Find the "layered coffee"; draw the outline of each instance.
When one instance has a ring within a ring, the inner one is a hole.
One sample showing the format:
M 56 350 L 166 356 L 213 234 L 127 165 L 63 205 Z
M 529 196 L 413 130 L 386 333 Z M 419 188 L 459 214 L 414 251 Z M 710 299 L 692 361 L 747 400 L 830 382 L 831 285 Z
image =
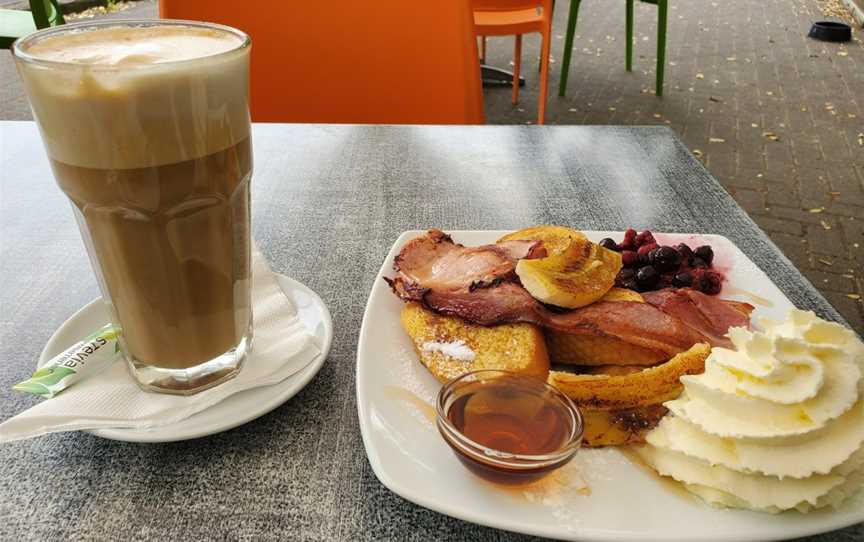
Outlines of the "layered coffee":
M 121 345 L 137 376 L 146 386 L 179 391 L 196 390 L 238 369 L 251 330 L 249 185 L 252 166 L 247 98 L 248 44 L 242 34 L 212 26 L 172 23 L 84 27 L 50 34 L 17 47 L 18 65 L 57 180 L 72 203 L 115 321 L 121 328 Z M 190 370 L 218 360 L 206 374 L 171 375 L 171 370 Z

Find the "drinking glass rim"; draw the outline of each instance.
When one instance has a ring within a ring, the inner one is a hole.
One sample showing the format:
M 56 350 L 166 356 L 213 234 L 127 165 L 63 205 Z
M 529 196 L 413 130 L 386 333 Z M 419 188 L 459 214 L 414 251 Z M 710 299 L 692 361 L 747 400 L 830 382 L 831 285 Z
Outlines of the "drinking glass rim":
M 116 66 L 110 65 L 89 64 L 47 59 L 30 54 L 24 49 L 30 42 L 51 36 L 74 32 L 83 32 L 101 28 L 120 27 L 144 27 L 163 26 L 203 28 L 222 31 L 233 35 L 241 39 L 241 43 L 235 47 L 215 54 L 193 58 L 178 60 L 171 60 L 154 64 L 144 64 L 133 66 L 123 66 L 124 71 L 131 70 L 151 69 L 159 67 L 175 66 L 198 61 L 202 59 L 213 59 L 230 55 L 251 47 L 251 39 L 249 35 L 242 31 L 233 27 L 216 23 L 178 19 L 115 19 L 111 20 L 90 21 L 60 25 L 39 30 L 19 38 L 13 42 L 10 51 L 16 60 L 31 64 L 50 66 L 57 68 L 85 68 L 89 70 L 97 70 L 114 71 L 120 69 Z

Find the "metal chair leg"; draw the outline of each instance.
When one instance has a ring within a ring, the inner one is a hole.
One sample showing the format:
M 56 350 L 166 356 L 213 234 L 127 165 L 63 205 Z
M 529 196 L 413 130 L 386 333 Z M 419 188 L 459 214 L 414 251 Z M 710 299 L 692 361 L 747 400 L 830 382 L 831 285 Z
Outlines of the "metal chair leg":
M 570 64 L 572 53 L 573 42 L 578 15 L 580 0 L 571 0 L 566 33 L 561 73 L 559 84 L 559 96 L 565 96 Z
M 663 95 L 664 74 L 665 66 L 666 33 L 667 27 L 667 0 L 658 0 L 658 25 L 657 48 L 657 60 L 656 73 L 655 94 L 659 97 Z
M 626 44 L 625 67 L 627 71 L 632 71 L 633 42 L 634 26 L 634 0 L 626 0 Z

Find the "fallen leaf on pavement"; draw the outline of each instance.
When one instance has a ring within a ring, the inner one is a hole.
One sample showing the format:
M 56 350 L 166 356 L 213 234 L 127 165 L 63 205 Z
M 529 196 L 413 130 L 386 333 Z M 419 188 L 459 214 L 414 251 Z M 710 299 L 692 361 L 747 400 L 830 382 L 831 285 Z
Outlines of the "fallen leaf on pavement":
M 814 208 L 808 209 L 808 212 L 815 214 L 818 214 L 824 212 L 824 207 L 817 207 L 819 208 Z
M 768 139 L 772 141 L 779 141 L 780 137 L 776 134 L 773 132 L 767 131 L 762 133 L 762 135 Z
M 831 230 L 832 228 L 832 226 L 827 222 L 823 220 L 819 222 L 825 230 Z
M 726 140 L 722 138 L 718 138 L 712 137 L 710 138 L 709 139 L 709 143 L 725 143 Z

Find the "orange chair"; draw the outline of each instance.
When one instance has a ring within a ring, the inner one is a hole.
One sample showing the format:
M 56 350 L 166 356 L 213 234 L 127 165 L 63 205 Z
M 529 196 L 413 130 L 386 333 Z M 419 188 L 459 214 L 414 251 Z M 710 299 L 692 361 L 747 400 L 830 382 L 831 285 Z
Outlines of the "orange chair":
M 475 33 L 482 38 L 482 49 L 485 57 L 485 37 L 491 36 L 515 35 L 515 41 L 512 102 L 514 105 L 518 103 L 522 34 L 537 32 L 541 34 L 542 42 L 540 64 L 540 91 L 538 111 L 538 124 L 544 124 L 547 95 L 547 85 L 551 39 L 552 7 L 553 0 L 471 0 L 474 13 Z
M 480 68 L 469 0 L 438 2 L 406 2 L 402 0 L 383 0 L 355 2 L 264 2 L 242 3 L 235 0 L 160 0 L 160 15 L 165 18 L 200 20 L 226 24 L 247 32 L 253 40 L 250 83 L 252 119 L 256 121 L 277 122 L 421 124 L 479 124 L 484 122 Z

